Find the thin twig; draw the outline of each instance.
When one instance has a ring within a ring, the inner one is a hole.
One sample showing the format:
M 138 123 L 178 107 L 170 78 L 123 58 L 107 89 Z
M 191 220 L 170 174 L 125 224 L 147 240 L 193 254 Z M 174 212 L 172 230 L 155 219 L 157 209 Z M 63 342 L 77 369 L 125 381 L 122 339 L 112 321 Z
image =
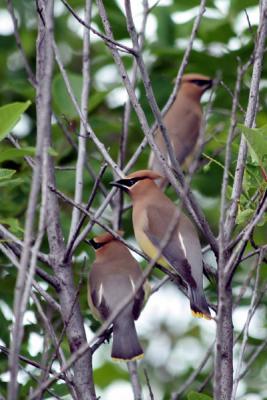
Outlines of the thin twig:
M 39 363 L 24 356 L 20 354 L 19 355 L 19 359 L 27 364 L 39 369 L 43 371 L 46 371 L 46 367 Z M 3 354 L 8 355 L 9 355 L 9 350 L 7 347 L 0 345 L 0 350 Z M 54 369 L 50 368 L 49 373 L 52 374 L 56 374 L 56 372 Z M 63 375 L 62 375 L 58 378 L 64 380 L 65 380 L 65 376 Z
M 73 92 L 70 81 L 63 65 L 58 47 L 55 41 L 53 39 L 53 48 L 56 60 L 66 86 L 67 91 L 76 110 L 79 116 L 81 121 L 85 128 L 86 132 L 88 132 L 88 138 L 92 139 L 99 151 L 102 155 L 104 159 L 112 168 L 116 172 L 119 177 L 123 178 L 124 176 L 122 172 L 119 168 L 117 164 L 113 161 L 109 153 L 104 144 L 100 141 L 87 121 L 85 121 L 83 115 Z
M 106 169 L 107 165 L 105 162 L 100 169 L 98 176 L 97 176 L 95 181 L 86 206 L 85 208 L 89 213 L 89 210 L 92 204 L 96 194 L 101 181 L 101 179 Z M 79 223 L 77 225 L 72 237 L 71 237 L 65 253 L 64 259 L 66 262 L 69 258 L 73 248 L 73 246 L 82 226 L 86 218 L 86 214 L 84 214 L 80 219 Z M 76 199 L 75 202 L 77 202 Z M 79 208 L 74 208 L 77 209 Z
M 61 0 L 62 2 L 73 16 L 78 22 L 89 30 L 91 30 L 94 34 L 103 39 L 103 40 L 108 46 L 111 44 L 116 46 L 119 50 L 130 54 L 135 55 L 135 51 L 127 46 L 124 45 L 114 40 L 99 32 L 94 28 L 79 17 L 72 8 L 67 2 L 66 0 Z
M 118 164 L 122 170 L 125 164 L 127 146 L 129 130 L 129 125 L 131 113 L 131 108 L 132 108 L 130 99 L 128 98 L 124 108 L 122 128 L 119 151 L 118 160 Z M 123 191 L 118 191 L 114 198 L 115 207 L 114 212 L 113 224 L 114 230 L 120 229 L 121 222 L 123 209 Z M 142 49 L 144 44 L 145 38 L 145 31 L 148 17 L 149 13 L 148 0 L 143 0 L 143 16 L 140 33 L 138 34 L 139 40 L 140 49 Z M 131 83 L 133 87 L 135 87 L 137 76 L 138 66 L 135 58 L 133 62 L 132 72 Z
M 53 359 L 57 357 L 60 365 L 62 366 L 64 364 L 65 360 L 65 356 L 63 350 L 59 347 L 60 343 L 58 339 L 57 338 L 56 334 L 50 321 L 48 318 L 47 313 L 45 313 L 41 304 L 38 299 L 35 295 L 33 292 L 31 296 L 36 306 L 39 315 L 42 321 L 46 331 L 51 339 L 55 350 L 54 354 Z M 73 378 L 70 372 L 70 371 L 67 372 L 63 374 L 64 378 L 64 379 L 72 394 L 75 400 L 78 400 L 73 391 Z M 45 375 L 47 379 L 49 372 L 52 367 L 52 363 L 48 364 L 46 364 L 46 373 Z M 42 393 L 39 394 L 42 395 Z
M 39 284 L 35 279 L 33 279 L 32 284 L 33 286 L 36 290 L 47 302 L 55 311 L 60 312 L 61 310 L 60 306 L 53 297 L 46 292 Z M 16 255 L 7 247 L 0 243 L 0 248 L 2 252 L 19 271 L 20 265 L 19 261 Z
M 88 106 L 88 100 L 90 88 L 90 80 L 91 82 L 90 73 L 90 31 L 84 28 L 83 41 L 83 58 L 82 56 L 83 64 L 82 69 L 83 81 L 81 99 L 81 112 L 83 116 L 83 121 L 86 123 L 80 122 L 80 134 L 78 138 L 78 154 L 76 166 L 75 187 L 75 193 L 74 197 L 76 202 L 80 203 L 82 200 L 84 179 L 83 178 L 84 172 L 84 168 L 86 157 L 86 129 Z M 73 235 L 79 222 L 80 216 L 79 209 L 78 211 L 75 207 L 72 211 L 71 223 L 70 225 L 68 243 L 72 240 Z M 86 25 L 90 25 L 91 20 L 92 6 L 92 0 L 86 0 L 85 7 L 85 14 L 84 16 Z
M 17 19 L 15 15 L 15 12 L 12 0 L 6 0 L 8 10 L 12 19 L 13 24 L 14 28 L 14 34 L 16 41 L 17 46 L 22 58 L 24 66 L 28 76 L 28 78 L 33 87 L 36 87 L 36 79 L 26 56 L 20 37 L 18 27 L 18 23 Z
M 260 252 L 258 256 L 257 265 L 256 275 L 255 279 L 255 283 L 253 292 L 250 305 L 247 316 L 246 322 L 245 322 L 243 330 L 244 330 L 242 344 L 240 349 L 238 361 L 235 372 L 234 378 L 232 395 L 231 400 L 235 400 L 236 396 L 237 388 L 238 387 L 240 371 L 242 367 L 242 364 L 245 351 L 248 340 L 249 330 L 250 324 L 253 314 L 253 308 L 254 310 L 257 297 L 257 293 L 259 282 L 259 278 L 260 266 L 262 258 L 262 252 Z
M 148 388 L 149 392 L 150 400 L 154 400 L 154 397 L 152 389 L 149 378 L 148 374 L 146 369 L 144 367 L 144 373 L 146 380 L 146 381 Z

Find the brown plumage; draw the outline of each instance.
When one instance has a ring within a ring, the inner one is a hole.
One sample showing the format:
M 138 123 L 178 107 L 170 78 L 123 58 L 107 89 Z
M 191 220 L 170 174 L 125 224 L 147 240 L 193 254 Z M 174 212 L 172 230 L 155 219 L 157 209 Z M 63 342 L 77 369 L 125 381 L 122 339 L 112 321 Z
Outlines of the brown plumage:
M 156 258 L 162 240 L 167 231 L 177 214 L 177 207 L 173 203 L 161 190 L 155 183 L 156 179 L 163 178 L 159 174 L 150 170 L 140 170 L 129 175 L 124 179 L 118 180 L 112 184 L 117 186 L 129 193 L 133 202 L 133 210 L 132 217 L 134 230 L 136 239 L 139 245 L 146 254 L 151 258 Z M 194 226 L 190 220 L 184 213 L 180 212 L 178 223 L 162 253 L 158 263 L 166 267 L 172 268 L 184 281 L 187 285 L 191 309 L 194 316 L 210 318 L 209 308 L 203 290 L 203 265 L 201 248 L 197 232 Z
M 200 100 L 203 93 L 212 86 L 212 79 L 206 76 L 199 74 L 187 74 L 182 77 L 181 85 L 174 102 L 169 109 L 163 119 L 169 135 L 177 160 L 181 165 L 188 166 L 190 165 L 190 159 L 192 160 L 198 138 L 200 131 L 202 120 L 202 110 Z M 160 173 L 161 175 L 165 175 L 160 163 L 157 159 L 153 152 L 151 152 L 148 166 L 150 169 Z M 167 150 L 161 133 L 158 129 L 155 134 L 155 140 L 159 148 L 166 158 L 167 155 Z M 161 187 L 165 186 L 167 182 L 165 178 L 161 183 Z
M 142 278 L 142 272 L 137 262 L 132 256 L 128 249 L 124 244 L 117 240 L 110 233 L 106 233 L 97 237 L 90 241 L 96 252 L 96 258 L 89 273 L 88 286 L 88 299 L 89 305 L 94 316 L 98 319 L 102 321 L 106 320 L 111 314 L 124 300 L 130 293 L 134 293 L 136 285 Z M 144 301 L 144 290 L 142 286 L 132 300 L 120 313 L 113 323 L 113 340 L 111 356 L 115 359 L 120 360 L 134 360 L 143 357 L 143 351 L 138 339 L 134 321 L 139 317 Z

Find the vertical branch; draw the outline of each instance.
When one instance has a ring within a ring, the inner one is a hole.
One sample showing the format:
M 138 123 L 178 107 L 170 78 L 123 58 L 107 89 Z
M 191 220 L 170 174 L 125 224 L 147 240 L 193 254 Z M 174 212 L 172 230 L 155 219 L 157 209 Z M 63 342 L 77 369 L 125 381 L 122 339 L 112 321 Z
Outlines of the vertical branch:
M 120 169 L 123 169 L 125 165 L 127 144 L 128 140 L 129 126 L 132 106 L 129 97 L 126 103 L 124 109 L 123 119 L 119 153 L 118 162 Z M 114 212 L 113 226 L 114 230 L 118 230 L 120 228 L 123 205 L 123 191 L 118 191 L 114 197 L 113 201 L 115 205 Z M 149 11 L 148 0 L 143 0 L 143 17 L 142 22 L 141 29 L 139 33 L 139 44 L 141 50 L 144 44 L 145 36 L 145 32 Z M 133 62 L 131 83 L 133 88 L 135 87 L 137 76 L 138 66 L 135 58 Z
M 137 367 L 137 362 L 135 361 L 129 361 L 131 362 L 127 362 L 127 365 L 129 373 L 131 380 L 132 387 L 134 396 L 134 400 L 142 400 L 142 389 L 139 379 Z
M 12 19 L 13 24 L 14 28 L 14 34 L 16 41 L 17 46 L 23 61 L 24 66 L 30 82 L 33 86 L 34 87 L 36 87 L 36 79 L 30 65 L 28 61 L 23 47 L 22 44 L 18 29 L 18 22 L 16 17 L 12 0 L 6 0 L 8 10 Z
M 83 41 L 83 83 L 81 99 L 81 111 L 84 120 L 87 124 L 88 99 L 90 87 L 90 31 L 86 28 L 84 28 Z M 80 125 L 80 134 L 78 140 L 78 155 L 76 167 L 75 194 L 74 198 L 76 203 L 82 203 L 83 183 L 83 175 L 86 156 L 86 126 L 81 120 Z M 73 234 L 73 233 L 78 223 L 80 217 L 80 213 L 78 209 L 73 208 L 71 224 L 69 235 L 69 241 Z M 92 4 L 92 0 L 86 0 L 85 7 L 85 14 L 84 19 L 87 25 L 90 25 L 91 20 Z
M 62 231 L 59 218 L 60 214 L 57 198 L 53 192 L 49 191 L 47 197 L 47 213 L 46 217 L 47 225 L 47 231 L 50 253 L 51 262 L 55 275 L 58 280 L 60 288 L 58 294 L 61 307 L 61 314 L 63 322 L 67 324 L 66 333 L 71 352 L 75 352 L 83 343 L 86 343 L 86 337 L 81 312 L 78 302 L 75 302 L 72 316 L 70 321 L 68 321 L 70 304 L 74 304 L 76 292 L 71 264 L 70 262 L 63 263 L 65 248 Z M 53 61 L 53 0 L 47 0 L 43 5 L 42 10 L 39 10 L 40 16 L 38 20 L 38 27 L 41 34 L 44 29 L 47 33 L 46 41 L 41 41 L 41 45 L 37 48 L 38 77 L 37 98 L 37 119 L 39 132 L 44 138 L 44 146 L 47 150 L 51 145 L 51 88 Z M 96 399 L 92 374 L 92 365 L 91 354 L 89 351 L 75 363 L 73 367 L 74 379 L 74 388 L 77 398 L 84 400 L 92 400 Z M 55 186 L 55 170 L 52 157 L 48 155 L 45 174 L 47 174 L 48 186 Z M 44 20 L 43 11 L 47 17 Z M 49 65 L 49 75 L 46 71 Z M 45 20 L 45 26 L 42 25 Z
M 39 316 L 43 323 L 44 329 L 46 333 L 46 336 L 48 336 L 52 343 L 54 348 L 55 348 L 54 352 L 54 356 L 57 356 L 60 366 L 62 367 L 66 361 L 63 350 L 59 347 L 60 343 L 58 339 L 51 323 L 47 315 L 44 311 L 42 306 L 37 297 L 33 292 L 31 296 L 36 306 Z M 75 400 L 78 398 L 73 391 L 72 377 L 69 370 L 64 375 L 65 382 L 73 396 Z M 52 369 L 52 363 L 49 362 L 48 356 L 46 359 L 46 363 L 41 364 L 46 366 L 43 372 L 43 376 L 39 382 L 40 384 L 49 377 L 49 373 Z M 43 393 L 40 393 L 40 398 L 35 400 L 41 400 Z M 53 361 L 54 359 L 55 357 L 53 357 Z
M 233 389 L 231 400 L 235 400 L 236 396 L 237 386 L 238 388 L 240 369 L 241 371 L 243 359 L 248 339 L 250 322 L 254 313 L 257 299 L 257 292 L 259 283 L 259 279 L 260 265 L 262 261 L 263 256 L 263 252 L 261 250 L 260 252 L 257 259 L 257 266 L 255 282 L 253 293 L 247 317 L 247 319 L 244 326 L 244 330 L 242 343 L 238 360 L 238 362 L 235 373 Z
M 229 269 L 233 268 L 237 253 L 242 252 L 242 247 L 238 246 L 232 255 L 226 250 L 234 227 L 238 203 L 241 193 L 247 153 L 247 145 L 244 137 L 242 134 L 238 157 L 231 200 L 232 202 L 225 223 L 227 176 L 230 165 L 231 142 L 236 121 L 237 100 L 241 79 L 245 69 L 249 66 L 249 61 L 238 73 L 232 112 L 232 119 L 228 139 L 226 151 L 225 167 L 222 190 L 219 243 L 218 284 L 218 304 L 217 323 L 216 342 L 215 365 L 214 394 L 215 400 L 227 400 L 231 398 L 233 387 L 233 337 L 232 314 L 232 290 L 231 283 L 233 274 L 229 277 Z M 262 0 L 259 26 L 258 33 L 258 39 L 255 45 L 253 70 L 248 105 L 244 124 L 248 127 L 252 127 L 255 122 L 258 100 L 259 83 L 261 74 L 264 49 L 267 30 L 266 22 L 267 14 L 267 0 Z M 245 243 L 245 234 L 243 238 L 243 243 Z
M 243 76 L 250 64 L 250 60 L 245 66 L 238 66 L 237 71 L 237 77 L 233 99 L 231 115 L 231 122 L 229 130 L 228 135 L 226 146 L 223 179 L 221 194 L 220 222 L 220 234 L 221 248 L 229 241 L 229 237 L 225 237 L 225 230 L 227 229 L 227 225 L 225 226 L 226 211 L 227 207 L 226 200 L 227 189 L 228 183 L 229 173 L 231 162 L 231 147 L 237 123 L 237 112 L 241 88 L 241 84 Z M 225 239 L 226 243 L 223 243 Z
M 231 123 L 228 135 L 225 156 L 225 163 L 221 195 L 220 222 L 219 231 L 219 251 L 218 274 L 218 301 L 216 346 L 215 365 L 215 375 L 214 392 L 217 400 L 224 393 L 225 399 L 230 398 L 233 384 L 233 338 L 232 315 L 232 290 L 230 281 L 226 286 L 225 272 L 224 270 L 226 260 L 229 256 L 227 250 L 227 241 L 225 237 L 225 225 L 226 199 L 226 194 L 231 158 L 231 146 L 237 122 L 237 110 L 242 78 L 243 76 L 242 70 L 238 65 L 237 77 L 231 115 Z
M 233 381 L 233 336 L 232 313 L 232 290 L 231 285 L 226 283 L 223 274 L 223 258 L 220 253 L 218 267 L 219 271 L 218 282 L 218 298 L 217 321 L 215 352 L 215 367 L 214 390 L 214 400 L 229 400 L 231 397 Z
M 260 5 L 260 17 L 257 40 L 255 44 L 254 55 L 254 60 L 252 76 L 248 103 L 245 120 L 245 126 L 250 128 L 254 125 L 256 116 L 258 100 L 259 89 L 265 45 L 265 43 L 267 32 L 267 0 L 261 0 Z M 242 135 L 239 150 L 234 182 L 231 199 L 232 203 L 229 210 L 226 223 L 227 229 L 226 236 L 229 238 L 234 227 L 238 204 L 242 189 L 242 185 L 245 167 L 245 163 L 247 155 L 247 144 L 244 135 Z
M 40 216 L 39 232 L 37 240 L 34 247 L 34 252 L 32 253 L 31 272 L 27 283 L 27 273 L 30 261 L 31 253 L 31 245 L 34 234 L 34 226 L 35 216 L 40 188 L 41 176 L 43 168 L 42 164 L 45 158 L 45 151 L 46 119 L 40 118 L 37 128 L 37 134 L 36 155 L 31 188 L 26 215 L 25 230 L 23 248 L 21 256 L 20 265 L 16 282 L 14 306 L 14 322 L 12 326 L 11 342 L 10 349 L 9 360 L 10 380 L 8 386 L 8 400 L 16 400 L 18 395 L 18 385 L 17 381 L 18 367 L 18 358 L 23 335 L 23 317 L 27 304 L 29 293 L 29 289 L 34 273 L 37 255 L 43 232 L 43 226 L 44 220 Z M 39 31 L 37 43 L 37 51 L 41 55 L 37 60 L 37 68 L 46 78 L 49 83 L 52 72 L 52 62 L 49 56 L 49 47 L 50 27 L 49 22 L 46 22 L 46 26 L 42 25 L 42 27 Z M 48 87 L 44 81 L 38 81 L 37 94 L 37 105 L 42 101 L 46 101 L 49 91 Z M 47 9 L 52 8 L 53 2 L 50 1 Z M 45 13 L 44 20 L 49 20 L 48 13 Z

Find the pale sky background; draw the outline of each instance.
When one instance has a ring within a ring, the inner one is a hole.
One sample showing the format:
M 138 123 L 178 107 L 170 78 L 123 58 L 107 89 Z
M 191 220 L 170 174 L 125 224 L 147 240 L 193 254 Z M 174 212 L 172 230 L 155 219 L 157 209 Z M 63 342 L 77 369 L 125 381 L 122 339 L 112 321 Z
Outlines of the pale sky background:
M 173 284 L 167 284 L 150 298 L 137 323 L 137 328 L 140 338 L 151 337 L 149 346 L 145 350 L 144 366 L 147 359 L 157 367 L 164 366 L 175 376 L 190 366 L 194 367 L 199 364 L 207 349 L 215 337 L 215 322 L 192 318 L 188 301 Z M 97 389 L 97 393 L 104 400 L 132 400 L 132 390 L 129 383 L 116 381 L 104 391 Z M 164 322 L 170 332 L 181 334 L 190 327 L 199 326 L 201 331 L 201 335 L 204 345 L 192 338 L 185 338 L 176 343 L 170 354 L 170 340 L 167 334 L 158 334 L 160 325 Z M 99 70 L 96 75 L 96 83 L 98 88 L 103 90 L 110 81 L 110 75 L 120 83 L 120 78 L 114 65 L 108 65 Z M 245 42 L 240 40 L 239 36 L 247 25 L 246 14 L 242 12 L 237 19 L 234 27 L 237 37 L 232 39 L 227 45 L 231 50 L 239 48 Z M 266 330 L 262 324 L 263 318 L 261 318 L 264 311 L 260 308 L 254 315 L 250 328 L 250 334 L 258 339 L 266 336 Z M 217 0 L 218 12 L 208 8 L 205 15 L 216 19 L 222 18 L 226 15 L 230 2 L 229 0 Z M 110 344 L 105 344 L 95 353 L 93 363 L 95 368 L 100 367 L 106 360 L 110 360 Z M 7 11 L 1 9 L 0 18 L 0 35 L 10 35 L 13 31 L 12 22 Z M 241 331 L 247 317 L 248 307 L 238 307 L 233 316 L 236 331 Z M 121 88 L 117 88 L 108 95 L 108 102 L 111 98 L 115 107 L 124 103 L 127 97 L 125 90 Z M 14 130 L 18 136 L 23 137 L 30 131 L 31 119 L 25 114 Z M 198 8 L 188 11 L 175 13 L 171 16 L 176 23 L 184 23 L 197 14 Z M 42 348 L 42 337 L 32 332 L 30 339 L 31 356 L 36 355 Z M 142 16 L 142 0 L 132 1 L 134 18 L 137 28 L 141 26 Z M 154 16 L 150 15 L 147 22 L 146 37 L 156 41 L 156 20 Z M 70 16 L 68 22 L 68 28 L 74 30 L 77 34 L 82 36 L 83 31 L 81 26 Z M 251 24 L 258 23 L 258 7 L 247 9 Z M 16 52 L 9 61 L 10 68 L 21 68 L 19 56 Z M 221 45 L 211 44 L 209 50 L 213 54 L 218 55 L 226 50 Z M 12 312 L 4 302 L 0 300 L 0 308 L 6 317 L 11 320 Z M 36 323 L 35 316 L 31 311 L 27 311 L 24 320 L 25 325 L 31 323 Z M 65 9 L 60 1 L 56 0 L 55 5 L 55 12 L 58 17 Z M 160 399 L 162 395 L 156 382 L 152 382 L 155 399 Z M 241 399 L 247 388 L 241 382 L 238 389 L 238 395 Z M 261 400 L 260 396 L 252 394 L 247 394 L 245 400 Z M 186 40 L 177 40 L 177 47 L 185 48 L 187 44 Z M 20 370 L 19 378 L 22 383 L 29 376 Z M 87 324 L 86 329 L 88 340 L 92 338 L 93 334 Z M 198 39 L 194 43 L 195 48 L 202 49 L 202 43 Z M 64 47 L 65 62 L 70 54 L 70 49 Z M 159 6 L 170 4 L 170 0 L 160 0 Z M 3 381 L 8 381 L 8 373 L 4 373 L 0 377 Z M 153 61 L 150 56 L 145 54 L 147 63 Z M 123 9 L 123 0 L 117 0 L 118 5 Z M 101 40 L 92 34 L 92 41 Z M 150 5 L 154 4 L 155 0 L 149 1 Z M 130 45 L 130 40 L 123 43 Z M 235 355 L 237 355 L 238 346 L 235 350 Z M 93 13 L 97 12 L 94 6 Z M 35 21 L 29 21 L 31 25 Z M 42 287 L 46 288 L 45 282 Z

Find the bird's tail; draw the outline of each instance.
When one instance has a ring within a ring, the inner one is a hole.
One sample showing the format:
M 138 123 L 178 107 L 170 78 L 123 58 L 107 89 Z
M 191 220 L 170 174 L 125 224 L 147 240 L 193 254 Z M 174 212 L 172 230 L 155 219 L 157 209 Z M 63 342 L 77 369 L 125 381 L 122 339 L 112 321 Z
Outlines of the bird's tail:
M 209 309 L 203 290 L 198 288 L 198 287 L 195 288 L 189 287 L 190 303 L 191 310 L 194 317 L 204 318 L 209 320 L 211 319 L 211 315 Z
M 113 324 L 113 339 L 112 350 L 111 355 L 113 359 L 117 360 L 130 361 L 136 360 L 142 358 L 144 354 L 138 338 L 133 317 L 130 312 L 126 313 L 121 313 L 120 317 L 117 317 Z

